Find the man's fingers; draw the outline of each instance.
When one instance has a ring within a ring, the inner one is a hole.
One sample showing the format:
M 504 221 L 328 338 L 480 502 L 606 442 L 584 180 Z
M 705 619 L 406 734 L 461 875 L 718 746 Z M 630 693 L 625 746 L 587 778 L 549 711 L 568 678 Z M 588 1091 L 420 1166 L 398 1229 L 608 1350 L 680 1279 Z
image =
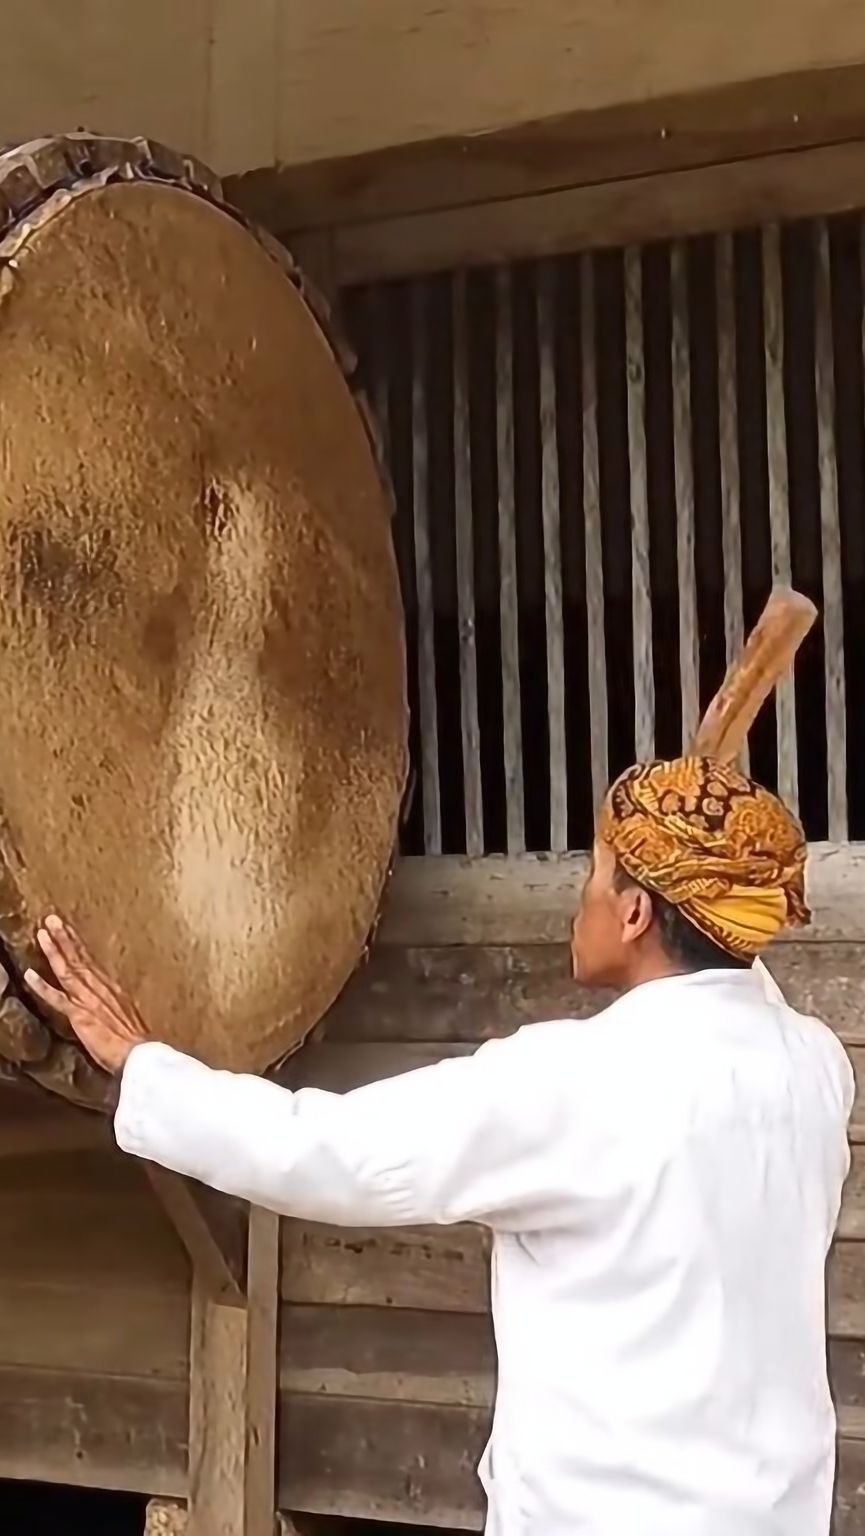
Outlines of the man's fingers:
M 92 1006 L 94 1002 L 106 1003 L 110 1006 L 113 1001 L 113 995 L 107 985 L 98 974 L 79 963 L 65 933 L 65 925 L 60 925 L 64 932 L 59 932 L 56 925 L 61 920 L 52 919 L 37 931 L 37 941 L 56 978 L 67 993 L 83 1006 Z M 51 921 L 50 931 L 46 924 Z
M 24 980 L 30 991 L 46 1005 L 71 1020 L 74 1005 L 66 993 L 48 983 L 34 969 L 28 969 L 25 973 Z
M 88 950 L 72 925 L 55 913 L 51 913 L 45 919 L 44 926 L 55 941 L 70 965 L 76 965 L 82 969 L 94 969 L 94 961 Z
M 69 962 L 51 932 L 45 926 L 37 930 L 37 942 L 50 966 L 55 977 L 64 989 L 70 992 L 79 992 L 80 988 L 73 967 Z

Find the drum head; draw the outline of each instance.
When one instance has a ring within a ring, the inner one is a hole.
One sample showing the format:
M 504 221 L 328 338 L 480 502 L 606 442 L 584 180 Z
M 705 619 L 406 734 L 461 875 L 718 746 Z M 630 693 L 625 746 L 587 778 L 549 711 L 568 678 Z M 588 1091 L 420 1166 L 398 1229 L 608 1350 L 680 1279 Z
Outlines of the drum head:
M 331 346 L 287 266 L 189 176 L 155 166 L 139 144 L 108 156 L 107 174 L 89 164 L 14 223 L 3 244 L 0 314 L 0 691 L 3 699 L 0 852 L 6 870 L 0 933 L 15 967 L 30 963 L 34 924 L 51 908 L 69 915 L 96 956 L 132 992 L 155 1035 L 222 1067 L 262 1071 L 296 1046 L 329 1006 L 357 964 L 376 916 L 393 848 L 407 759 L 402 619 L 390 526 L 390 510 L 368 431 Z M 0 192 L 12 160 L 0 158 Z

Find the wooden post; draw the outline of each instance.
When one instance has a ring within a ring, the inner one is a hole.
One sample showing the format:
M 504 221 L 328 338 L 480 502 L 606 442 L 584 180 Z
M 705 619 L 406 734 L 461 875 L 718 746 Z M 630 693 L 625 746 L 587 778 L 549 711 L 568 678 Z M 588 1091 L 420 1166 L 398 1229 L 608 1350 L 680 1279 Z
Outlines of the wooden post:
M 276 1520 L 276 1411 L 278 1375 L 277 1332 L 279 1297 L 279 1218 L 269 1212 L 252 1208 L 249 1219 L 247 1285 L 244 1305 L 237 1306 L 214 1300 L 209 1278 L 194 1272 L 190 1359 L 189 1536 L 273 1536 Z

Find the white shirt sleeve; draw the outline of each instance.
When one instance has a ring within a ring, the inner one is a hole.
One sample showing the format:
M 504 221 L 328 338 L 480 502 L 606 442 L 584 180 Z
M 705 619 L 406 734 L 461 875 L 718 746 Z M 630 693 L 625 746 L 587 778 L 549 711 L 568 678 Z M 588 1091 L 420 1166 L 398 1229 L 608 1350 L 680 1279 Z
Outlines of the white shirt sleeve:
M 252 1202 L 290 1216 L 336 1224 L 389 1226 L 477 1221 L 504 1230 L 533 1230 L 551 1221 L 556 1200 L 549 1162 L 554 1102 L 521 1033 L 483 1046 L 473 1056 L 457 1058 L 340 1095 L 307 1088 L 293 1092 L 260 1078 L 214 1071 L 164 1045 L 149 1042 L 133 1049 L 124 1070 L 115 1124 L 120 1149 Z

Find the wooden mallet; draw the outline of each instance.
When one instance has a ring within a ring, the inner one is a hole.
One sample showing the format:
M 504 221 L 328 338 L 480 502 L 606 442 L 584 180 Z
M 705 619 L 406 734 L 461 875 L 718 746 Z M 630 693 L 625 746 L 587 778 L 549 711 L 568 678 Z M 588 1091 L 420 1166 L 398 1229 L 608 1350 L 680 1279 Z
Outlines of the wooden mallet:
M 732 763 L 742 751 L 750 729 L 762 706 L 778 683 L 792 667 L 797 651 L 817 618 L 817 608 L 808 598 L 790 589 L 777 588 L 772 593 L 760 618 L 737 659 L 731 664 L 723 683 L 708 707 L 699 726 L 691 749 L 693 754 Z

